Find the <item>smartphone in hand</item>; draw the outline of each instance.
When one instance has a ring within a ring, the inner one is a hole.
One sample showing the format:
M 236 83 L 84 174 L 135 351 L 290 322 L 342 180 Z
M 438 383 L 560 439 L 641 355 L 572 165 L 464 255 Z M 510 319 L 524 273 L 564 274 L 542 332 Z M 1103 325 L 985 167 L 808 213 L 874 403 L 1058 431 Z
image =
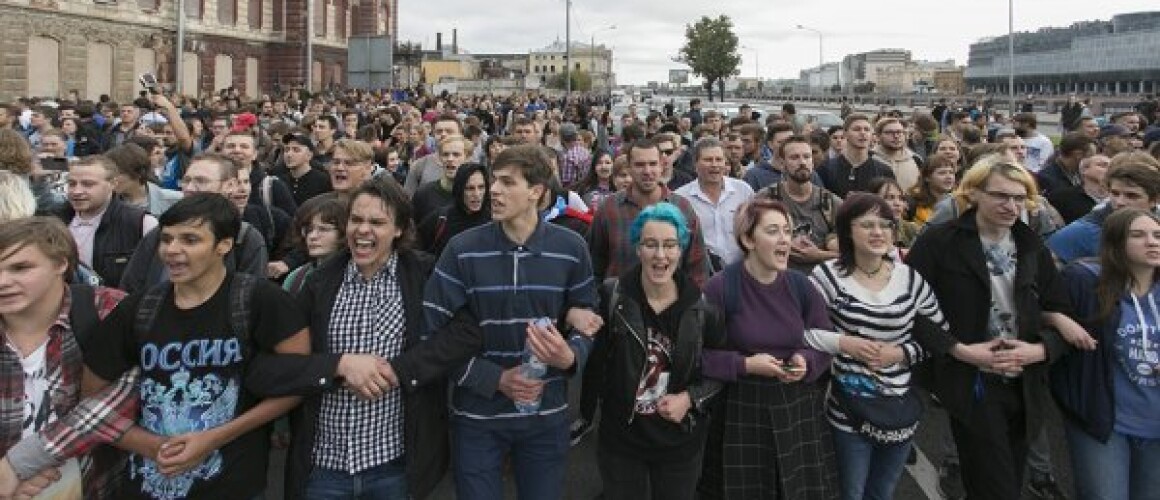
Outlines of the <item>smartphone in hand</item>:
M 151 73 L 144 73 L 139 76 L 139 82 L 145 90 L 149 91 L 152 94 L 159 94 L 159 85 L 155 76 Z

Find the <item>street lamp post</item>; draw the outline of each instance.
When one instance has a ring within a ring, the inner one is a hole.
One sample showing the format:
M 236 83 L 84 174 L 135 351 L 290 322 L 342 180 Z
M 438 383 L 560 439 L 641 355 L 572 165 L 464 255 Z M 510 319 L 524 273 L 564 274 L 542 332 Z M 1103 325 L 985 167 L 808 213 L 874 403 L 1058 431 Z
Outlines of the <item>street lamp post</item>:
M 571 67 L 572 63 L 571 56 L 570 17 L 572 0 L 566 0 L 566 31 L 565 72 L 566 88 L 565 103 L 572 92 L 571 71 Z
M 751 50 L 754 52 L 755 60 L 755 84 L 757 87 L 757 91 L 760 92 L 761 88 L 759 54 L 759 50 L 753 47 L 743 45 L 740 47 L 747 50 Z
M 1014 116 L 1016 109 L 1016 102 L 1014 84 L 1014 43 L 1013 20 L 1013 0 L 1008 0 L 1009 6 L 1009 32 L 1008 41 L 1009 63 L 1008 82 L 1009 86 L 1010 116 Z
M 601 31 L 614 30 L 618 27 L 615 24 L 594 30 L 591 35 L 590 56 L 590 79 L 594 80 L 597 73 L 595 35 Z M 609 65 L 612 63 L 609 60 Z
M 820 75 L 823 70 L 822 66 L 824 65 L 824 35 L 822 31 L 802 25 L 798 24 L 796 29 L 813 32 L 818 36 L 819 52 L 819 81 L 821 81 Z M 837 64 L 837 70 L 836 83 L 841 89 L 841 60 Z M 824 83 L 823 81 L 823 93 L 825 92 Z

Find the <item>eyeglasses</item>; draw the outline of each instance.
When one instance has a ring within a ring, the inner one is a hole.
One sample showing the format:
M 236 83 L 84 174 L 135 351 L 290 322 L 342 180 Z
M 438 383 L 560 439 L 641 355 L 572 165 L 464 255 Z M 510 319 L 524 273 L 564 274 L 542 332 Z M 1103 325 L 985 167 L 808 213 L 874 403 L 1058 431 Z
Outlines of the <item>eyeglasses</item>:
M 647 240 L 640 242 L 639 246 L 653 253 L 656 253 L 662 249 L 666 253 L 672 253 L 680 250 L 680 243 L 676 240 L 666 240 L 662 241 L 652 240 Z
M 865 231 L 871 231 L 877 228 L 884 231 L 893 231 L 897 225 L 894 221 L 886 220 L 863 220 L 855 223 L 855 226 Z
M 334 225 L 326 224 L 319 224 L 317 225 L 313 225 L 302 227 L 300 233 L 303 238 L 307 238 L 310 235 L 315 232 L 322 234 L 334 233 L 338 230 Z
M 1024 194 L 1012 194 L 995 191 L 990 191 L 984 190 L 983 192 L 993 200 L 1002 204 L 1013 203 L 1017 205 L 1020 205 L 1024 203 L 1028 200 L 1028 196 Z
M 182 188 L 192 188 L 198 190 L 207 190 L 216 185 L 220 185 L 220 183 L 224 181 L 203 177 L 183 177 L 179 182 L 179 186 Z

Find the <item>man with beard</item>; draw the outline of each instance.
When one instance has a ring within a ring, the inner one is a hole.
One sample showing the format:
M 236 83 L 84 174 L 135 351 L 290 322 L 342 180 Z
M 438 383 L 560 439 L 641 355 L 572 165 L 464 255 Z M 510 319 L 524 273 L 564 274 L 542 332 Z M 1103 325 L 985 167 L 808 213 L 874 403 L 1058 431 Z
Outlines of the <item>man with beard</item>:
M 758 158 L 744 174 L 743 179 L 750 186 L 753 191 L 758 191 L 765 187 L 780 181 L 784 175 L 778 158 L 775 154 L 768 161 Z M 775 152 L 779 150 L 782 143 L 788 138 L 794 134 L 793 127 L 789 123 L 779 122 L 771 125 L 765 135 L 765 146 Z M 760 146 L 755 146 L 755 150 L 760 151 Z
M 841 154 L 819 167 L 818 172 L 825 188 L 840 197 L 844 196 L 851 191 L 867 191 L 871 181 L 879 177 L 894 177 L 893 170 L 887 165 L 873 158 L 869 153 L 872 131 L 871 123 L 868 117 L 862 114 L 851 114 L 845 119 L 844 128 L 846 141 Z
M 834 214 L 842 201 L 838 196 L 812 182 L 814 171 L 811 145 L 806 137 L 795 135 L 785 139 L 778 152 L 785 175 L 780 182 L 768 186 L 757 192 L 755 196 L 768 198 L 782 202 L 789 208 L 795 225 L 791 245 L 790 266 L 809 274 L 814 265 L 836 257 L 838 246 Z
M 888 118 L 879 121 L 876 125 L 876 132 L 878 136 L 878 145 L 873 149 L 872 154 L 874 158 L 882 161 L 892 168 L 894 176 L 903 192 L 909 192 L 919 181 L 922 159 L 908 148 L 906 138 L 906 127 L 901 121 L 895 118 Z

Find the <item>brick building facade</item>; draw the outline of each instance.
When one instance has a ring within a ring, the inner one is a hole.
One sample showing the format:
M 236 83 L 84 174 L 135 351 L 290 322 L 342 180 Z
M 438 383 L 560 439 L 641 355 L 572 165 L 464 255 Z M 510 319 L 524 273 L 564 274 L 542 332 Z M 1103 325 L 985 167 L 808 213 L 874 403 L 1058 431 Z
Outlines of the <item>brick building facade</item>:
M 0 102 L 23 96 L 59 97 L 74 91 L 83 99 L 94 99 L 106 93 L 116 100 L 132 99 L 140 89 L 136 77 L 143 72 L 154 72 L 163 84 L 176 89 L 177 65 L 182 64 L 182 93 L 201 95 L 232 86 L 253 99 L 276 88 L 302 84 L 306 77 L 307 1 L 314 1 L 314 29 L 312 87 L 316 89 L 345 83 L 346 41 L 350 35 L 388 35 L 394 41 L 397 30 L 397 0 L 186 0 L 186 33 L 184 50 L 176 50 L 177 0 L 0 0 Z

